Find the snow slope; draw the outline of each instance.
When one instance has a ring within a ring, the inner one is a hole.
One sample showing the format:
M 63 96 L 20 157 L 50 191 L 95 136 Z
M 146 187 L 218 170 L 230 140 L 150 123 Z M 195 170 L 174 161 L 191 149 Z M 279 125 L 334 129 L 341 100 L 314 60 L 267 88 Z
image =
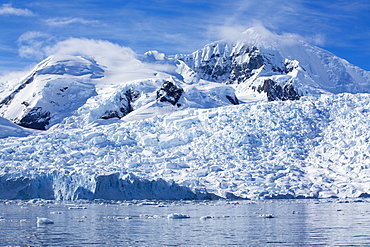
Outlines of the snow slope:
M 7 83 L 0 95 L 0 115 L 22 126 L 46 131 L 28 132 L 0 117 L 0 199 L 20 199 L 39 198 L 65 200 L 84 199 L 177 199 L 258 198 L 305 198 L 370 196 L 370 167 L 369 130 L 370 74 L 319 48 L 311 46 L 294 36 L 273 34 L 263 29 L 254 28 L 246 31 L 241 40 L 215 42 L 192 54 L 170 56 L 154 51 L 139 55 L 120 47 L 108 56 L 85 54 L 74 55 L 56 54 L 44 60 L 18 82 Z
M 30 134 L 30 132 L 15 124 L 10 121 L 10 120 L 0 117 L 0 127 L 1 131 L 0 134 L 0 138 L 5 138 L 13 136 L 14 137 L 24 137 Z

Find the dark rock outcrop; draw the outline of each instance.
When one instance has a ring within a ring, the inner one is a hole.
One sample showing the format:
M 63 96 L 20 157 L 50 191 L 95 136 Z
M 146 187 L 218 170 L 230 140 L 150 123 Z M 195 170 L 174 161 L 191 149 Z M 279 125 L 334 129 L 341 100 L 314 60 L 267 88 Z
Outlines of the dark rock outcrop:
M 165 81 L 162 86 L 157 92 L 157 96 L 156 99 L 161 102 L 169 102 L 173 105 L 175 105 L 179 107 L 182 105 L 178 103 L 178 102 L 182 95 L 183 95 L 184 91 L 182 88 L 169 81 Z
M 131 88 L 121 93 L 123 94 L 118 94 L 116 95 L 119 109 L 106 111 L 104 115 L 100 118 L 104 119 L 117 118 L 121 118 L 133 111 L 133 107 L 132 104 L 135 100 L 139 98 L 140 94 L 140 93 L 136 91 L 132 88 Z
M 248 55 L 249 57 L 249 61 L 244 63 L 238 63 L 236 59 L 236 57 L 240 56 L 242 54 L 235 54 L 232 58 L 233 62 L 232 63 L 232 69 L 227 82 L 229 84 L 237 83 L 241 83 L 249 78 L 254 75 L 252 71 L 260 68 L 260 67 L 264 65 L 265 61 L 262 55 L 261 55 L 256 47 L 251 47 L 253 48 L 248 48 L 245 50 L 243 55 Z
M 226 95 L 226 97 L 230 102 L 231 103 L 235 105 L 238 105 L 239 104 L 239 100 L 238 99 L 235 95 L 231 96 L 230 95 Z
M 300 96 L 295 90 L 292 84 L 286 84 L 286 85 L 282 87 L 274 81 L 270 79 L 268 79 L 264 81 L 263 85 L 262 85 L 255 89 L 258 93 L 265 92 L 267 95 L 268 101 L 273 101 L 280 100 L 284 101 L 289 100 L 300 100 Z
M 199 58 L 199 55 L 208 53 L 202 49 L 201 52 L 186 56 L 178 57 L 178 59 L 183 61 L 200 76 L 201 79 L 219 82 L 223 82 L 227 84 L 241 83 L 254 75 L 254 70 L 261 68 L 264 64 L 268 63 L 267 59 L 259 52 L 258 48 L 254 46 L 250 47 L 246 46 L 242 47 L 239 51 L 231 54 L 225 51 L 223 54 L 218 53 L 219 46 L 214 45 L 206 48 L 211 49 L 213 53 L 209 58 L 205 57 Z M 245 60 L 245 57 L 248 57 L 247 61 L 241 63 L 240 60 Z M 227 50 L 226 46 L 224 50 Z
M 46 126 L 49 125 L 51 118 L 50 113 L 49 111 L 45 111 L 40 107 L 35 107 L 31 109 L 30 110 L 25 116 L 19 121 L 18 125 L 28 128 L 36 129 L 41 130 L 46 130 Z

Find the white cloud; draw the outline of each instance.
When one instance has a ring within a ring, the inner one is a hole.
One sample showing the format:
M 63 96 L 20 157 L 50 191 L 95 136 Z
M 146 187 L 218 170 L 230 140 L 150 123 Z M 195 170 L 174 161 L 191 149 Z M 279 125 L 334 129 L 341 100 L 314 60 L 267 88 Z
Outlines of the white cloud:
M 44 47 L 43 51 L 47 56 L 55 54 L 72 55 L 81 55 L 91 57 L 100 63 L 105 65 L 109 65 L 113 66 L 131 61 L 136 57 L 136 53 L 129 48 L 125 47 L 103 40 L 97 40 L 82 38 L 69 38 L 69 39 L 55 43 L 54 45 Z
M 79 55 L 93 58 L 99 63 L 108 66 L 121 66 L 130 63 L 138 63 L 135 52 L 129 48 L 121 46 L 105 40 L 96 40 L 84 38 L 71 38 L 61 41 L 45 33 L 39 32 L 26 32 L 18 38 L 19 50 L 19 57 L 30 58 L 37 60 L 41 60 L 48 56 L 57 54 L 66 55 L 71 55 L 75 56 Z
M 284 45 L 290 45 L 295 44 L 300 41 L 304 41 L 304 38 L 296 34 L 289 33 L 285 33 L 279 34 L 266 28 L 261 22 L 257 21 L 253 21 L 253 24 L 249 26 L 238 25 L 220 26 L 214 26 L 210 28 L 209 33 L 216 36 L 219 39 L 231 42 L 243 41 L 252 45 L 257 44 L 268 46 Z M 319 42 L 321 35 L 314 38 Z
M 313 36 L 308 38 L 307 39 L 308 42 L 313 44 L 316 45 L 320 46 L 324 46 L 326 42 L 326 38 L 324 34 L 317 34 Z
M 0 15 L 8 15 L 25 16 L 33 16 L 35 15 L 32 11 L 28 9 L 16 8 L 12 7 L 12 5 L 10 4 L 3 4 L 0 8 Z
M 248 28 L 242 25 L 240 25 L 236 24 L 238 25 L 216 26 L 211 26 L 208 31 L 209 35 L 218 39 L 224 40 L 231 41 L 239 40 L 242 36 L 242 33 L 248 29 Z
M 28 42 L 28 41 L 40 38 L 44 38 L 49 37 L 49 35 L 45 33 L 37 31 L 29 31 L 31 32 L 27 32 L 23 34 L 18 38 L 18 42 Z
M 18 39 L 18 47 L 19 45 L 18 52 L 20 57 L 27 58 L 43 59 L 45 55 L 43 51 L 42 50 L 48 42 L 50 42 L 51 37 L 47 34 L 42 32 L 38 32 L 32 31 L 34 32 L 27 32 L 21 35 Z
M 100 21 L 90 20 L 86 20 L 82 18 L 70 18 L 63 17 L 59 18 L 55 18 L 47 19 L 45 21 L 47 25 L 52 26 L 61 26 L 73 24 L 78 23 L 87 25 L 90 24 L 98 24 L 99 22 Z

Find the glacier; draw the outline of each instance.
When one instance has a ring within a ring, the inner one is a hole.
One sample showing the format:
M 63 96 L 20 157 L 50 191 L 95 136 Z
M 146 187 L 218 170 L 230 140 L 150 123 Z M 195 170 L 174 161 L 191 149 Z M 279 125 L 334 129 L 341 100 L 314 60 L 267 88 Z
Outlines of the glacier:
M 299 101 L 261 102 L 209 109 L 185 110 L 141 120 L 125 121 L 115 119 L 98 121 L 80 128 L 74 128 L 72 123 L 62 123 L 45 132 L 20 138 L 12 137 L 0 139 L 1 175 L 0 198 L 5 199 L 27 199 L 37 197 L 49 199 L 90 199 L 95 198 L 118 199 L 183 199 L 228 197 L 243 198 L 274 198 L 278 197 L 297 198 L 354 197 L 366 196 L 370 189 L 369 121 L 370 96 L 366 94 L 340 94 L 336 95 L 323 95 L 317 98 L 304 97 Z
M 114 59 L 96 54 L 54 54 L 43 61 L 19 80 L 0 82 L 0 199 L 25 199 L 38 198 L 58 200 L 98 199 L 117 200 L 150 199 L 170 200 L 303 198 L 356 197 L 370 197 L 370 175 L 369 132 L 370 72 L 365 71 L 322 49 L 308 44 L 294 36 L 284 36 L 255 28 L 245 31 L 243 39 L 235 41 L 216 41 L 193 53 L 168 56 L 154 50 L 141 55 L 115 45 Z

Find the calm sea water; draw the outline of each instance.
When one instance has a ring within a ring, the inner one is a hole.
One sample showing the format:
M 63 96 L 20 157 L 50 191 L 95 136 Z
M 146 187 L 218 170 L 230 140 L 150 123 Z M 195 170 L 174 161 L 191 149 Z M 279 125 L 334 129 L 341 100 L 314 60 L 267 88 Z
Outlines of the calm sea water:
M 310 200 L 270 200 L 268 201 L 244 201 L 228 202 L 224 201 L 198 202 L 126 202 L 106 203 L 99 202 L 91 203 L 81 202 L 73 204 L 40 201 L 26 202 L 13 201 L 0 203 L 0 246 L 329 246 L 370 246 L 370 201 Z M 166 216 L 173 213 L 185 214 L 191 217 L 184 219 L 170 219 Z M 37 217 L 44 217 L 52 220 L 55 224 L 37 224 Z M 274 218 L 265 218 L 260 215 L 270 215 Z

